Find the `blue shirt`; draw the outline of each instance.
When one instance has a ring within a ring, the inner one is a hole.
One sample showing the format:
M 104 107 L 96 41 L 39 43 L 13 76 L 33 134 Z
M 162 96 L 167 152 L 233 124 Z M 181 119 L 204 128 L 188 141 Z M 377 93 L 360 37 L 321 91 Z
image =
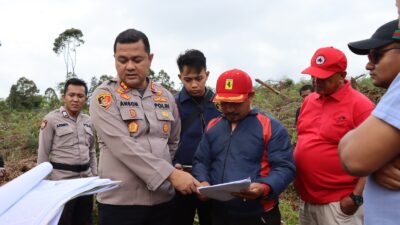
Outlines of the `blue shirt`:
M 375 225 L 379 224 L 390 225 L 395 225 L 399 224 L 400 191 L 392 191 L 381 186 L 375 183 L 373 179 L 369 177 L 366 184 L 364 192 L 364 199 L 365 203 L 364 208 L 365 212 L 364 221 L 365 225 Z M 400 76 L 398 75 L 391 84 L 388 90 L 383 97 L 372 114 L 376 117 L 397 128 L 400 129 Z
M 380 101 L 375 109 L 372 114 L 376 117 L 397 128 L 398 129 L 400 129 L 400 77 L 398 74 L 397 76 L 393 81 L 389 87 L 389 88 Z
M 215 105 L 212 101 L 214 94 L 211 90 L 207 90 L 203 98 L 192 98 L 189 94 L 184 87 L 175 97 L 178 107 L 182 123 L 181 122 L 182 128 L 180 138 L 180 143 L 174 159 L 174 164 L 179 163 L 183 165 L 192 165 L 193 157 L 206 127 L 208 123 L 213 119 L 217 117 L 222 113 L 217 110 Z M 193 115 L 194 119 L 190 119 Z

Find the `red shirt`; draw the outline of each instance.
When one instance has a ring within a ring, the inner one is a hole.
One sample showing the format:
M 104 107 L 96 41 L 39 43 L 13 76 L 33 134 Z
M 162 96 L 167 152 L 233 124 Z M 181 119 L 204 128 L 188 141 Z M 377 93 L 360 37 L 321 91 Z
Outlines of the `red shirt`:
M 350 86 L 350 82 L 346 81 L 345 85 L 328 97 L 323 97 L 317 93 L 310 94 L 305 100 L 302 105 L 299 118 L 297 125 L 298 135 L 298 139 L 294 155 L 297 173 L 295 182 L 300 194 L 301 199 L 307 202 L 322 204 L 339 201 L 344 197 L 349 195 L 354 189 L 357 182 L 358 178 L 348 175 L 343 168 L 340 162 L 338 150 L 338 144 L 341 138 L 349 131 L 355 128 L 369 116 L 375 106 L 366 96 L 355 90 Z

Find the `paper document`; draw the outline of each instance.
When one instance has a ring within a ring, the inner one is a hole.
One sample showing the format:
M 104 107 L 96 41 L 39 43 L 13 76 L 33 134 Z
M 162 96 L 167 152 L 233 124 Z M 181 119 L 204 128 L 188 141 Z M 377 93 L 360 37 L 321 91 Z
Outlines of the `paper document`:
M 230 200 L 234 198 L 235 197 L 230 194 L 233 192 L 239 192 L 244 189 L 248 189 L 251 183 L 251 179 L 247 177 L 247 179 L 240 180 L 211 186 L 199 187 L 198 189 L 200 193 L 210 198 L 222 201 L 226 201 Z
M 42 180 L 52 171 L 52 167 L 50 163 L 42 163 L 29 171 L 6 184 L 0 188 L 0 195 L 2 202 L 0 205 L 0 224 L 15 225 L 56 225 L 61 215 L 65 203 L 74 198 L 80 196 L 102 192 L 117 187 L 120 182 L 107 179 L 101 179 L 98 177 L 90 177 L 55 181 L 47 180 Z
M 45 178 L 52 170 L 52 165 L 49 163 L 42 163 L 31 170 L 21 175 L 17 178 L 7 183 L 0 188 L 0 197 L 1 201 L 0 208 L 0 216 L 10 207 L 16 202 L 20 199 L 35 186 L 41 182 L 43 178 Z

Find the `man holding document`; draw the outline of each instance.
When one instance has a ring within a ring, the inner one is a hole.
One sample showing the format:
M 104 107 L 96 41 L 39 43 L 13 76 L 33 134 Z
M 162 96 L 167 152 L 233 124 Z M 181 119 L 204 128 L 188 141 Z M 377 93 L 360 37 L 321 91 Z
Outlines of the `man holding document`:
M 252 89 L 252 81 L 248 74 L 238 69 L 234 69 L 225 72 L 218 78 L 214 102 L 220 102 L 223 115 L 210 122 L 197 150 L 193 161 L 193 174 L 204 186 L 215 185 L 250 178 L 251 182 L 249 188 L 231 194 L 236 198 L 226 201 L 213 200 L 212 225 L 238 225 L 243 224 L 250 225 L 263 224 L 280 225 L 280 214 L 278 206 L 278 196 L 289 184 L 295 177 L 295 169 L 290 139 L 286 130 L 278 121 L 271 116 L 264 114 L 256 109 L 251 109 L 251 102 L 255 95 Z M 199 198 L 206 198 L 200 194 Z

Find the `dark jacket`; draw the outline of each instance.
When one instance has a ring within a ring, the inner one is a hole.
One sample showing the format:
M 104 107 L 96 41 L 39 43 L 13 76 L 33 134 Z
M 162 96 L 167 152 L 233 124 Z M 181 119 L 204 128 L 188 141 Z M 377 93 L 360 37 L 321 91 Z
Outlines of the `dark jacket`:
M 295 166 L 293 158 L 291 142 L 286 129 L 275 119 L 271 116 L 262 113 L 254 108 L 237 126 L 233 132 L 231 132 L 231 124 L 226 118 L 222 116 L 210 122 L 206 132 L 202 139 L 194 157 L 193 168 L 193 174 L 200 182 L 207 181 L 212 185 L 234 181 L 250 177 L 252 182 L 263 183 L 268 185 L 272 188 L 270 194 L 264 199 L 245 201 L 236 198 L 226 202 L 216 202 L 216 207 L 226 207 L 231 214 L 251 216 L 252 215 L 259 215 L 269 208 L 270 209 L 275 205 L 279 196 L 295 177 Z
M 217 109 L 212 100 L 214 93 L 210 90 L 207 89 L 204 97 L 201 102 L 196 102 L 188 93 L 184 87 L 175 97 L 181 119 L 181 128 L 180 143 L 177 151 L 175 156 L 174 163 L 179 163 L 183 165 L 192 165 L 193 157 L 199 143 L 206 127 L 209 122 L 213 119 L 217 117 L 221 114 Z

